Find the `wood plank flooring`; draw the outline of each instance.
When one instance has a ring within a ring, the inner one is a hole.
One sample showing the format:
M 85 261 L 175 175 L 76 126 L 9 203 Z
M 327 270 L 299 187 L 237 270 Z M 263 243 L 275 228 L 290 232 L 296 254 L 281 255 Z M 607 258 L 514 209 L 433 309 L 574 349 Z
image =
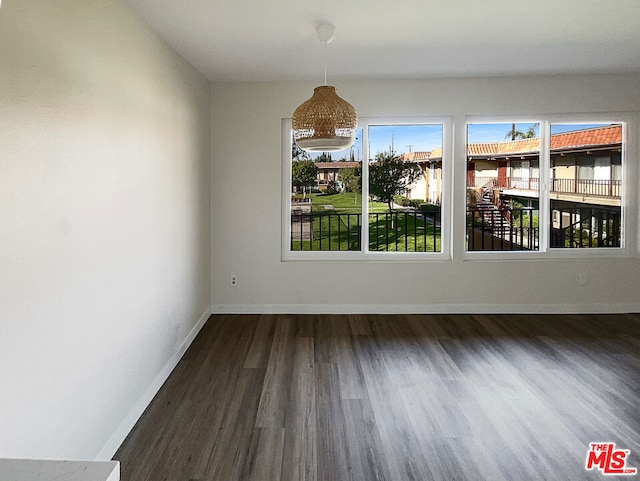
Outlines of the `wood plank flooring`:
M 640 467 L 640 314 L 615 315 L 213 315 L 113 459 L 121 460 L 123 481 L 489 481 L 634 479 L 634 476 L 605 476 L 599 471 L 584 470 L 589 442 L 610 441 L 630 452 L 626 467 Z

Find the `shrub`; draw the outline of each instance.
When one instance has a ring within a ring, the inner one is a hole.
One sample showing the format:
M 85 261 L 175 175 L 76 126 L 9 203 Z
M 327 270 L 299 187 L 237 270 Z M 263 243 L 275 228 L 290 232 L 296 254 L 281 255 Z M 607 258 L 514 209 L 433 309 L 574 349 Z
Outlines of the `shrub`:
M 409 199 L 405 197 L 399 195 L 395 195 L 393 199 L 394 203 L 403 207 L 411 207 L 417 209 L 425 202 L 420 199 Z
M 422 212 L 426 212 L 439 211 L 440 207 L 436 205 L 427 203 L 420 203 L 418 207 L 418 210 Z
M 336 183 L 333 181 L 329 181 L 327 185 L 327 187 L 325 191 L 325 194 L 331 195 L 339 193 L 338 192 L 338 191 Z
M 403 207 L 408 207 L 409 205 L 410 200 L 407 198 L 400 195 L 394 195 L 393 197 L 393 201 L 394 203 Z

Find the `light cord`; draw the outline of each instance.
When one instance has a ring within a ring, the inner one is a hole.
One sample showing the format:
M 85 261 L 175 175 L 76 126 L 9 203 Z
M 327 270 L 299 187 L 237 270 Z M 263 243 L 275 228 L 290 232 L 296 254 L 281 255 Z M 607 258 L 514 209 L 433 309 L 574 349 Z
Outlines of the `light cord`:
M 327 42 L 324 42 L 324 85 L 327 86 Z

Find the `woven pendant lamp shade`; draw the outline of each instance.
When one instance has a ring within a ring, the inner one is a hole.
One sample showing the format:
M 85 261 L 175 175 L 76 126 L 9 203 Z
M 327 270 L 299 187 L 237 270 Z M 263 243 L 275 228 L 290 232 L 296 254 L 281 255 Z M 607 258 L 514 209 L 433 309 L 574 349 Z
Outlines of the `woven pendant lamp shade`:
M 313 96 L 295 110 L 292 119 L 295 141 L 301 149 L 311 152 L 328 152 L 344 150 L 352 146 L 355 139 L 357 124 L 357 114 L 353 106 L 338 96 L 335 87 L 326 85 L 315 87 Z

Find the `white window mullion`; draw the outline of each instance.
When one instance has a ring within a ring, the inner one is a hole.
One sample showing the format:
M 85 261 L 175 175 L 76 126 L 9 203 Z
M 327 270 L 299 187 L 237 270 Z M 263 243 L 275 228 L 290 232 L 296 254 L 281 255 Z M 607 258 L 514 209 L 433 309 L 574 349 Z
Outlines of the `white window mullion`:
M 455 215 L 453 211 L 454 174 L 453 151 L 453 129 L 454 127 L 452 119 L 448 118 L 443 123 L 442 168 L 441 166 L 440 193 L 440 228 L 441 251 L 447 258 L 451 258 L 453 254 L 452 231 L 455 224 Z M 463 168 L 464 172 L 466 187 L 466 155 L 465 157 L 465 164 Z M 466 220 L 466 205 L 461 217 Z
M 281 234 L 281 259 L 285 259 L 288 255 L 290 251 L 291 237 L 291 216 L 292 168 L 292 151 L 291 147 L 292 137 L 292 124 L 291 119 L 282 119 L 282 139 L 281 137 L 284 161 L 281 166 L 282 184 L 282 200 L 281 213 L 282 217 Z
M 368 124 L 358 126 L 362 129 L 363 142 L 362 143 L 363 152 L 361 170 L 361 206 L 362 210 L 361 233 L 361 252 L 368 253 L 369 239 L 369 204 L 368 200 L 369 184 L 369 172 L 368 168 L 369 150 L 369 145 Z
M 628 152 L 638 152 L 638 140 L 636 136 L 629 138 L 629 122 L 627 118 L 627 122 L 622 122 L 622 148 L 620 153 L 621 191 L 621 247 L 625 248 L 629 245 L 629 241 L 637 241 L 638 225 L 638 218 L 637 214 L 634 221 L 627 224 L 632 219 L 627 219 L 630 205 L 630 199 L 638 199 L 638 184 L 637 180 L 639 175 L 637 162 L 629 163 Z M 636 253 L 640 254 L 640 245 Z M 638 131 L 638 125 L 636 121 L 636 131 Z M 636 181 L 630 182 L 631 178 Z M 626 227 L 632 227 L 630 230 Z M 637 205 L 634 201 L 633 205 Z
M 539 168 L 539 218 L 538 222 L 539 228 L 539 252 L 545 252 L 548 250 L 550 243 L 551 225 L 552 223 L 550 207 L 551 176 L 550 153 L 550 125 L 548 121 L 540 121 L 540 137 Z

